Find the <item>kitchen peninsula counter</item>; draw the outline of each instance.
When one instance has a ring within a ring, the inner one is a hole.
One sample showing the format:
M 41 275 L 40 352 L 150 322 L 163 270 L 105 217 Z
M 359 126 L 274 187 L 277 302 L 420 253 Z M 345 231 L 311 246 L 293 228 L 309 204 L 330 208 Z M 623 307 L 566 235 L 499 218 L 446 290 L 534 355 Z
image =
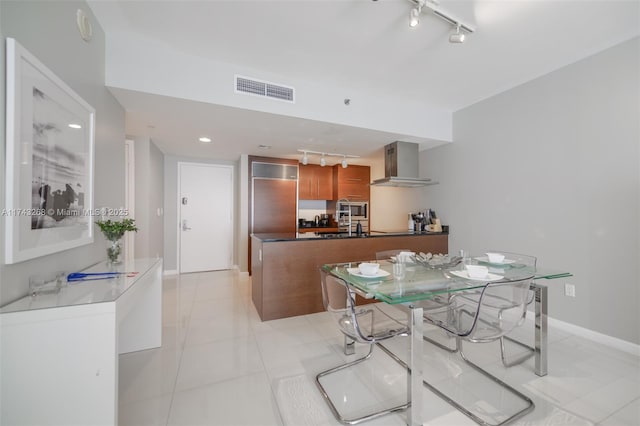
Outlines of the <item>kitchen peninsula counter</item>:
M 417 233 L 405 231 L 395 232 L 372 232 L 366 236 L 344 235 L 329 238 L 307 233 L 268 233 L 252 235 L 252 299 L 260 316 L 263 321 L 324 311 L 319 270 L 323 264 L 362 260 L 371 260 L 376 258 L 376 253 L 383 250 L 402 249 L 411 250 L 415 252 L 448 253 L 448 233 Z
M 253 235 L 264 242 L 285 241 L 311 240 L 324 239 L 370 238 L 393 237 L 398 237 L 415 236 L 420 237 L 424 236 L 447 235 L 449 233 L 441 232 L 420 232 L 398 231 L 371 231 L 360 236 L 355 233 L 349 236 L 346 232 L 342 233 L 328 231 L 330 232 L 309 232 L 287 233 L 262 233 Z

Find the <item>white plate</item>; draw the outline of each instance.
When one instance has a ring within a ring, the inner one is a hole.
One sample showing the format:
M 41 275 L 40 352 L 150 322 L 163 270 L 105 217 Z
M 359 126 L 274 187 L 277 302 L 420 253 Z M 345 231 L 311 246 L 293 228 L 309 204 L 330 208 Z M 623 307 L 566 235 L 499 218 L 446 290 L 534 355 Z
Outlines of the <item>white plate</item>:
M 447 271 L 452 274 L 462 278 L 473 280 L 482 281 L 495 281 L 499 280 L 503 278 L 503 276 L 495 274 L 489 273 L 485 277 L 479 278 L 471 277 L 469 276 L 467 271 L 465 270 L 458 270 L 454 271 Z
M 480 262 L 481 262 L 493 265 L 507 265 L 515 263 L 517 261 L 510 259 L 506 259 L 506 258 L 501 262 L 491 262 L 487 256 L 482 256 L 484 257 L 480 257 L 474 258 Z
M 390 273 L 384 270 L 380 269 L 379 269 L 375 275 L 365 275 L 360 272 L 359 268 L 347 268 L 347 271 L 352 275 L 364 278 L 380 278 L 385 277 L 390 275 Z

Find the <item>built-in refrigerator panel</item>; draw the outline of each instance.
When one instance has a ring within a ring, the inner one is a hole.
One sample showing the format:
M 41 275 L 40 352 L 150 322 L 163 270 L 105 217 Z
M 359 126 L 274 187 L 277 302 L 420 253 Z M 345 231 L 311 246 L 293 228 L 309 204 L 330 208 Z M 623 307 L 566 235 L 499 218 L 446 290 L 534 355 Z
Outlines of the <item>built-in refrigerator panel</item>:
M 284 180 L 253 178 L 253 202 L 252 233 L 295 233 L 297 230 L 297 180 Z
M 251 189 L 249 235 L 261 233 L 286 233 L 293 234 L 297 233 L 298 213 L 298 165 L 294 164 L 279 163 L 271 159 L 267 161 L 253 160 L 250 156 Z M 249 238 L 248 249 L 249 271 L 251 274 L 251 238 Z

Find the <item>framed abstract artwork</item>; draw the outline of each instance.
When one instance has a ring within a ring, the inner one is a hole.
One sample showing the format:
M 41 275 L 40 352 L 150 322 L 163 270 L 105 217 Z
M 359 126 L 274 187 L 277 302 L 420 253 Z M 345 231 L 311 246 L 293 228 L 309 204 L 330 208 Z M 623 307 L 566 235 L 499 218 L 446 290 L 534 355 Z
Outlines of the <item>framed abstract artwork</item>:
M 5 263 L 10 264 L 93 243 L 93 178 L 95 110 L 49 69 L 13 39 L 8 38 L 6 48 L 7 57 L 6 90 L 6 202 L 2 214 L 5 218 Z

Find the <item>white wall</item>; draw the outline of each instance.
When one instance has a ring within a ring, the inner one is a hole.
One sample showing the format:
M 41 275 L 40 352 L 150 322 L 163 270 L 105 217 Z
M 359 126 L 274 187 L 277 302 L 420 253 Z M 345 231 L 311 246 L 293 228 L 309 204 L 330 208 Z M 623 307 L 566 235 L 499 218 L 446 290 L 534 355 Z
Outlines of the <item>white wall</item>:
M 96 109 L 94 207 L 118 207 L 124 205 L 124 110 L 107 90 L 104 85 L 105 56 L 105 44 L 104 33 L 93 16 L 91 10 L 84 1 L 51 2 L 47 1 L 0 1 L 0 26 L 2 38 L 0 45 L 0 74 L 5 80 L 5 37 L 13 37 L 83 98 Z M 95 243 L 12 265 L 0 265 L 0 306 L 27 294 L 29 276 L 36 273 L 45 275 L 57 271 L 70 271 L 79 270 L 106 258 L 104 238 L 96 227 Z M 78 8 L 84 9 L 93 26 L 93 38 L 89 44 L 82 40 L 76 26 L 76 12 Z M 5 207 L 4 187 L 5 175 L 4 148 L 0 152 L 0 209 Z M 5 135 L 5 85 L 0 83 L 0 134 Z M 4 241 L 4 218 L 0 215 L 0 240 Z M 4 259 L 4 245 L 0 245 L 0 259 Z
M 547 282 L 550 294 L 549 313 L 551 317 L 634 343 L 640 343 L 640 280 L 639 276 L 640 246 L 640 123 L 640 42 L 637 38 L 454 113 L 454 143 L 421 152 L 421 168 L 441 183 L 423 190 L 423 202 L 436 209 L 450 226 L 450 250 L 463 248 L 478 253 L 491 249 L 537 254 L 540 266 L 561 268 L 571 271 L 575 277 Z M 576 287 L 576 298 L 564 297 L 563 283 L 573 283 Z
M 235 239 L 236 243 L 236 260 L 240 271 L 248 272 L 248 253 L 249 205 L 249 169 L 248 154 L 241 155 L 237 169 L 237 175 L 238 179 L 236 181 L 238 186 L 237 209 L 238 214 L 236 216 L 237 224 L 236 229 L 237 231 Z
M 213 61 L 176 50 L 169 46 L 128 33 L 109 34 L 107 45 L 107 86 L 215 104 L 359 127 L 445 141 L 451 141 L 451 112 L 434 108 L 426 102 L 419 103 L 409 102 L 405 99 L 384 95 L 375 91 L 357 92 L 351 87 L 336 87 L 320 86 L 313 81 L 299 80 L 283 80 L 282 76 L 272 74 L 238 65 Z M 296 91 L 296 103 L 280 102 L 253 96 L 234 94 L 234 76 L 237 74 L 295 87 Z M 343 100 L 347 97 L 352 99 L 349 109 L 345 111 Z
M 163 257 L 164 239 L 164 156 L 151 139 L 144 137 L 129 137 L 134 140 L 135 158 L 135 219 L 138 230 L 135 235 L 135 258 Z

